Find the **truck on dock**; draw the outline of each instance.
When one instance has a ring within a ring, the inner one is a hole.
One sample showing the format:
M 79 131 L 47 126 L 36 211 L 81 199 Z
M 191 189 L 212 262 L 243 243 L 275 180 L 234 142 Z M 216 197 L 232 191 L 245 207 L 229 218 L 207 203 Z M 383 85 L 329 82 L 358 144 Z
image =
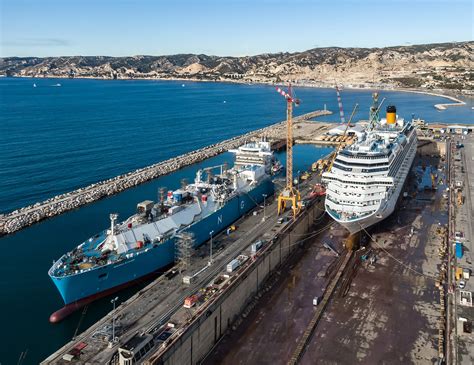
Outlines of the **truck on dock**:
M 232 273 L 233 272 L 238 268 L 246 261 L 248 260 L 248 256 L 243 255 L 239 255 L 238 257 L 227 264 L 226 270 L 228 273 Z
M 186 308 L 192 308 L 199 300 L 200 296 L 197 294 L 193 295 L 192 295 L 186 298 L 185 298 L 183 307 Z

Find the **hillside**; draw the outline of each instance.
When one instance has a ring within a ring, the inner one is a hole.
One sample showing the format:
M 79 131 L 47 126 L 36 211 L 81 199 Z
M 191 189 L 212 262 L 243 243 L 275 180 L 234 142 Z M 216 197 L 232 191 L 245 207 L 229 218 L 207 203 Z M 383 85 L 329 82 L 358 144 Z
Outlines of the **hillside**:
M 290 81 L 318 86 L 332 86 L 336 80 L 346 86 L 363 87 L 403 87 L 433 89 L 437 88 L 461 90 L 471 94 L 474 84 L 474 75 L 472 71 L 472 56 L 474 48 L 474 42 L 450 43 L 404 46 L 381 48 L 318 48 L 296 53 L 280 53 L 243 57 L 225 57 L 189 54 L 183 54 L 167 56 L 141 56 L 119 57 L 93 56 L 51 57 L 46 58 L 28 57 L 12 57 L 0 59 L 0 75 L 26 77 L 77 77 L 115 79 L 133 78 L 210 80 L 216 81 L 263 82 L 277 82 Z

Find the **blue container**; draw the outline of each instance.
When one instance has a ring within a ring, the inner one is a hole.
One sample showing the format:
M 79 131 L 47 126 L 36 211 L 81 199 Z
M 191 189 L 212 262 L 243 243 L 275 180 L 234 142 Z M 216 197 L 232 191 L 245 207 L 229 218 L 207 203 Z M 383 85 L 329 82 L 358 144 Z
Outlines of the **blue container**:
M 461 259 L 463 256 L 463 247 L 462 243 L 458 242 L 456 242 L 455 253 L 456 254 L 456 258 Z
M 181 202 L 182 200 L 182 193 L 180 192 L 173 192 L 173 198 L 175 202 Z

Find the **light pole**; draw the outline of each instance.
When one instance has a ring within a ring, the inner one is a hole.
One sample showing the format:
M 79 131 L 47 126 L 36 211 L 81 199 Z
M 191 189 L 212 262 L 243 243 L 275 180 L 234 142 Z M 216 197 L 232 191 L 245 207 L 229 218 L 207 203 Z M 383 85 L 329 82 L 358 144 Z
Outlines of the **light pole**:
M 298 170 L 297 173 L 297 190 L 299 190 L 300 176 L 300 170 Z
M 209 232 L 210 238 L 210 255 L 209 266 L 211 265 L 213 261 L 212 256 L 213 240 L 213 235 L 214 231 L 213 230 Z
M 266 218 L 266 209 L 265 211 L 266 205 L 266 200 L 267 194 L 262 194 L 264 200 L 263 203 L 263 217 L 262 221 L 265 222 Z
M 113 308 L 112 325 L 112 341 L 114 344 L 115 340 L 115 312 L 116 302 L 118 299 L 118 297 L 115 297 L 115 298 L 111 300 L 112 305 L 113 303 Z

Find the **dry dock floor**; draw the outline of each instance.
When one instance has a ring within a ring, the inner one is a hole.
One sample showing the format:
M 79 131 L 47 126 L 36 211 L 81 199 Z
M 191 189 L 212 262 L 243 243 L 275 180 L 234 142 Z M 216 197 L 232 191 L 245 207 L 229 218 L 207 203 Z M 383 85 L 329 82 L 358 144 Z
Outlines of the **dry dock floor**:
M 237 329 L 223 339 L 217 348 L 209 355 L 203 364 L 278 364 L 287 362 L 295 348 L 298 340 L 303 333 L 314 312 L 312 301 L 315 296 L 321 297 L 334 272 L 335 263 L 338 259 L 333 253 L 323 247 L 323 242 L 327 242 L 342 253 L 342 240 L 348 234 L 325 217 L 323 221 L 318 225 L 317 229 L 327 228 L 316 237 L 308 236 L 301 239 L 308 238 L 305 247 L 298 251 L 290 262 L 286 264 L 278 274 L 279 278 L 270 291 L 264 295 L 255 308 Z
M 300 364 L 428 364 L 438 362 L 438 320 L 440 316 L 439 293 L 433 278 L 437 276 L 440 263 L 438 249 L 443 238 L 438 233 L 438 228 L 447 224 L 447 202 L 441 197 L 445 188 L 444 163 L 436 159 L 423 157 L 415 160 L 414 167 L 424 165 L 439 165 L 437 191 L 418 191 L 415 187 L 416 179 L 412 171 L 407 186 L 410 197 L 402 200 L 398 209 L 391 217 L 369 232 L 377 244 L 372 243 L 372 254 L 377 260 L 371 265 L 368 260 L 362 261 L 355 271 L 350 270 L 345 276 L 348 291 L 337 290 L 325 311 L 301 359 Z M 329 282 L 325 275 L 328 265 L 336 260 L 321 244 L 332 235 L 333 243 L 342 241 L 344 231 L 335 224 L 333 229 L 318 237 L 304 252 L 300 261 L 281 275 L 282 279 L 235 331 L 225 337 L 204 363 L 209 364 L 287 364 L 313 313 L 312 299 Z M 355 258 L 359 258 L 368 251 L 359 251 Z

